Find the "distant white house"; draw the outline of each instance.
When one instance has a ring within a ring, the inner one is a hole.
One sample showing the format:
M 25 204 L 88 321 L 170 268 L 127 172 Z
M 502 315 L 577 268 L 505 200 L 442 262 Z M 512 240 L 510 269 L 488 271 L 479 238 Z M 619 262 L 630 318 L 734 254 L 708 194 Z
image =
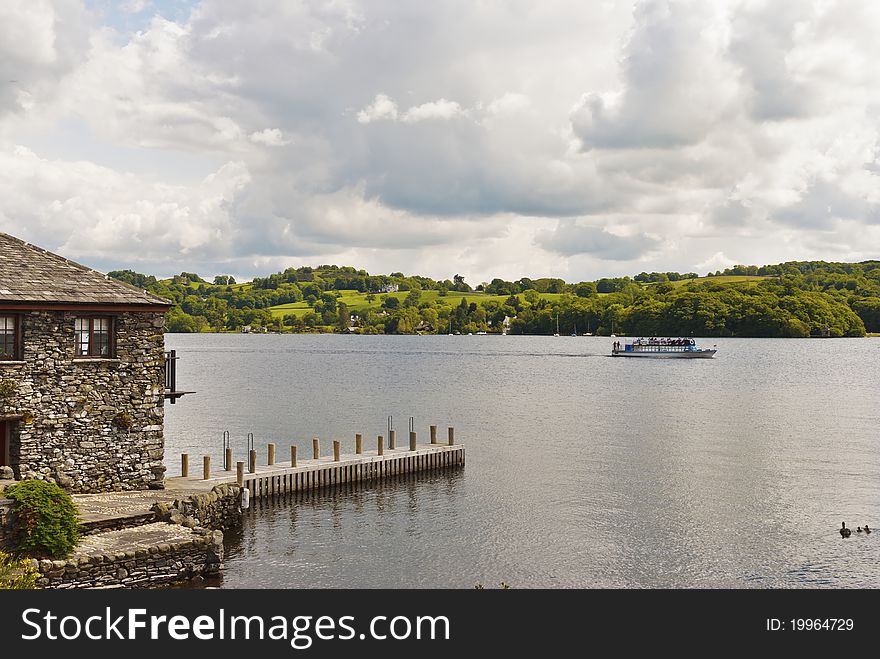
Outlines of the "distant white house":
M 381 286 L 379 290 L 380 293 L 394 293 L 399 291 L 399 284 L 386 284 Z

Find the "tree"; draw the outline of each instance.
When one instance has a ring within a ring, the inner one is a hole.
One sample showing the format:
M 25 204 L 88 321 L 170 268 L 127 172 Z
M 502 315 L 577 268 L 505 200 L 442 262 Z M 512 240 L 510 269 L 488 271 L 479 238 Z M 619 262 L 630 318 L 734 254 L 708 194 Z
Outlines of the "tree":
M 323 312 L 328 313 L 335 314 L 337 310 L 337 297 L 331 293 L 325 293 L 321 295 L 320 301 L 323 303 Z
M 403 305 L 405 307 L 413 307 L 418 306 L 419 301 L 421 297 L 421 291 L 417 289 L 411 289 L 408 294 L 404 300 Z
M 339 303 L 337 311 L 338 313 L 338 327 L 343 330 L 348 329 L 350 322 L 350 313 L 349 309 L 347 305 L 343 303 Z
M 868 332 L 880 332 L 880 297 L 869 297 L 854 301 L 852 305 L 853 310 L 857 313 L 863 322 Z
M 108 273 L 109 277 L 119 280 L 142 289 L 153 290 L 157 285 L 157 279 L 153 276 L 148 276 L 129 270 L 124 270 L 120 271 L 112 271 Z
M 597 288 L 595 283 L 591 282 L 581 282 L 575 286 L 575 293 L 578 297 L 585 298 L 592 297 L 597 294 Z
M 471 287 L 467 284 L 466 284 L 463 275 L 455 274 L 453 280 L 454 282 L 453 289 L 460 292 L 471 292 Z

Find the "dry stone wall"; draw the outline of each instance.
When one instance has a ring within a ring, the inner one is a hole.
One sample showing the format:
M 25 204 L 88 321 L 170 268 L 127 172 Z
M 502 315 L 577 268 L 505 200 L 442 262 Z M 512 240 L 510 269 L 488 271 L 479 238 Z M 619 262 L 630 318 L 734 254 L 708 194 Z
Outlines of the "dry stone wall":
M 214 487 L 210 492 L 192 494 L 182 499 L 176 500 L 171 504 L 157 503 L 152 508 L 158 519 L 176 524 L 180 524 L 192 528 L 201 526 L 213 529 L 227 529 L 240 522 L 241 512 L 240 504 L 242 488 L 236 484 L 222 484 Z
M 158 522 L 139 527 L 90 536 L 84 539 L 73 558 L 65 560 L 42 560 L 36 563 L 41 576 L 37 582 L 40 587 L 55 589 L 78 588 L 138 588 L 162 586 L 202 577 L 217 576 L 223 568 L 223 532 L 200 528 L 192 529 L 177 525 Z

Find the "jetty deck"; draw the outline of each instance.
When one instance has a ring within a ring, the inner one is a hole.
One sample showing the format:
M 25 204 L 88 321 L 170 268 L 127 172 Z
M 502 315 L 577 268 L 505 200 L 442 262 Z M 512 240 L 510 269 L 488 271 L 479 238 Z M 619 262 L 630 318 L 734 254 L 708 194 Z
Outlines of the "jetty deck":
M 376 481 L 400 475 L 440 470 L 465 465 L 465 451 L 462 445 L 433 443 L 418 445 L 412 437 L 408 448 L 384 448 L 341 455 L 339 442 L 334 440 L 333 455 L 321 456 L 318 445 L 314 445 L 312 458 L 303 460 L 296 457 L 296 447 L 291 447 L 291 460 L 280 462 L 275 461 L 276 445 L 269 443 L 267 463 L 258 466 L 255 451 L 250 451 L 248 462 L 238 461 L 233 464 L 231 452 L 227 452 L 225 463 L 221 469 L 212 470 L 210 456 L 203 456 L 199 473 L 190 473 L 188 454 L 181 454 L 181 476 L 166 478 L 166 493 L 182 490 L 189 492 L 209 491 L 217 485 L 235 483 L 248 488 L 251 497 L 261 497 L 316 489 L 345 483 Z

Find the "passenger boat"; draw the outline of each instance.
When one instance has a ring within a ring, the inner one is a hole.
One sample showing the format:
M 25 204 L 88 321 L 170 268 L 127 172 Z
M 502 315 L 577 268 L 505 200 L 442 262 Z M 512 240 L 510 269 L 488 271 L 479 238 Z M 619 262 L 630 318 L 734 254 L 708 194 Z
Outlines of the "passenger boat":
M 622 345 L 619 341 L 614 343 L 611 355 L 617 357 L 674 358 L 692 359 L 697 358 L 713 358 L 717 350 L 714 345 L 711 349 L 698 347 L 693 339 L 681 338 L 640 338 Z

